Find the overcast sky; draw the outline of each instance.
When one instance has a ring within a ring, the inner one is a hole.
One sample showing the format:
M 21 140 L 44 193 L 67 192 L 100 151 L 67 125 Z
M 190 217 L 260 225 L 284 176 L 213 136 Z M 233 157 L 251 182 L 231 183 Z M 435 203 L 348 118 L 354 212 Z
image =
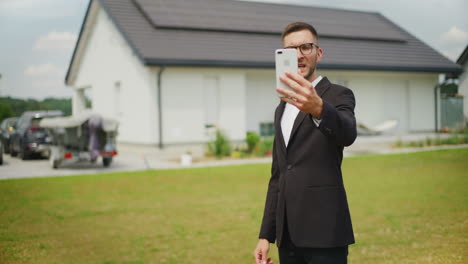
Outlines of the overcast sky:
M 46 97 L 70 97 L 73 89 L 64 85 L 64 79 L 79 32 L 89 0 L 0 0 L 0 72 L 2 76 L 0 80 L 0 96 L 7 96 L 42 99 Z M 468 8 L 467 0 L 320 0 L 255 0 L 259 1 L 305 5 L 366 11 L 379 12 L 423 41 L 453 61 L 457 59 L 468 43 L 468 19 L 466 15 Z

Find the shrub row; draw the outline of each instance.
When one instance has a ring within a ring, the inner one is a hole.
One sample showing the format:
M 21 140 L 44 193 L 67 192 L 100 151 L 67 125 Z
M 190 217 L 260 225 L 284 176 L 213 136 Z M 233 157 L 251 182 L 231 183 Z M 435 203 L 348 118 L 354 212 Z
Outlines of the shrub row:
M 257 133 L 253 132 L 247 132 L 246 137 L 245 144 L 240 144 L 234 147 L 228 138 L 225 133 L 220 130 L 216 130 L 215 136 L 213 140 L 207 143 L 207 156 L 213 156 L 218 158 L 227 157 L 242 158 L 254 156 L 260 156 L 258 157 L 269 156 L 272 154 L 273 142 L 273 137 L 260 137 Z

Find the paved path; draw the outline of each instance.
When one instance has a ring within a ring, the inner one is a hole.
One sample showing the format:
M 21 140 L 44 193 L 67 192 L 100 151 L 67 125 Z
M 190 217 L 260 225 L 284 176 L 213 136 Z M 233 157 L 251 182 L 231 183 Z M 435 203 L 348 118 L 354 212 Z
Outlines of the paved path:
M 180 155 L 190 150 L 196 160 L 203 156 L 205 150 L 203 145 L 189 145 L 168 147 L 162 150 L 152 146 L 147 146 L 124 144 L 118 144 L 119 154 L 114 160 L 109 168 L 104 168 L 99 160 L 96 164 L 91 164 L 86 162 L 64 166 L 58 169 L 52 169 L 47 159 L 35 159 L 23 161 L 17 158 L 13 158 L 9 155 L 4 155 L 4 165 L 0 166 L 0 179 L 40 177 L 59 176 L 86 174 L 91 174 L 122 171 L 133 171 L 151 169 L 164 169 L 183 168 L 179 161 Z M 468 148 L 468 145 L 450 146 L 443 146 L 420 148 L 394 148 L 392 145 L 399 139 L 405 141 L 423 140 L 427 137 L 436 137 L 436 134 L 409 134 L 411 135 L 389 136 L 360 136 L 352 146 L 345 149 L 344 153 L 345 157 L 371 154 L 381 154 L 422 151 L 445 148 Z M 202 162 L 194 162 L 191 167 L 203 167 L 212 166 L 235 165 L 254 163 L 271 163 L 271 157 L 265 158 L 241 159 L 219 160 L 205 160 Z M 446 138 L 449 135 L 439 135 Z

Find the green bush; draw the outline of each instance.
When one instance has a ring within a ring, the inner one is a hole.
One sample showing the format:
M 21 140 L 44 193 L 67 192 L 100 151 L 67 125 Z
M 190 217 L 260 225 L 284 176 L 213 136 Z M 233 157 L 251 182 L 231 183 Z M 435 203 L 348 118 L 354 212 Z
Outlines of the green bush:
M 453 133 L 447 138 L 442 138 L 438 136 L 434 138 L 429 138 L 428 136 L 425 140 L 417 141 L 413 141 L 405 143 L 400 140 L 396 141 L 393 146 L 400 147 L 419 147 L 430 146 L 449 145 L 468 144 L 468 134 L 467 130 L 465 130 L 461 133 Z
M 451 136 L 451 137 L 447 139 L 445 143 L 451 145 L 459 144 L 458 143 L 458 137 L 455 135 Z
M 246 139 L 247 147 L 247 151 L 248 153 L 252 153 L 255 148 L 258 144 L 260 140 L 260 136 L 257 133 L 253 132 L 247 132 Z
M 402 140 L 400 139 L 398 139 L 394 144 L 395 147 L 404 147 L 404 144 Z
M 426 137 L 425 144 L 427 146 L 432 146 L 433 144 L 433 142 L 431 138 L 430 137 Z
M 273 137 L 266 137 L 262 139 L 259 145 L 259 148 L 258 155 L 263 156 L 268 156 L 272 154 L 273 146 Z
M 227 137 L 222 131 L 218 130 L 216 132 L 216 136 L 214 140 L 215 141 L 208 142 L 207 145 L 209 154 L 216 156 L 217 158 L 221 158 L 225 156 L 230 156 L 231 154 L 232 148 L 228 138 Z

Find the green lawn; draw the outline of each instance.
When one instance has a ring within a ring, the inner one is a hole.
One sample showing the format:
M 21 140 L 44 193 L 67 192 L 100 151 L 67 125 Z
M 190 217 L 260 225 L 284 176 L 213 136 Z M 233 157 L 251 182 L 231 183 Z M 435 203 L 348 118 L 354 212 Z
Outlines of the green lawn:
M 107 174 L 52 178 L 9 180 L 0 181 L 0 263 L 97 263 L 102 264 L 125 263 L 159 263 L 190 264 L 253 263 L 252 253 L 257 240 L 269 174 L 269 164 L 256 165 Z M 468 148 L 410 154 L 359 157 L 345 159 L 343 167 L 357 243 L 350 247 L 350 264 L 410 263 L 468 263 Z M 276 247 L 273 246 L 271 255 L 277 260 Z

